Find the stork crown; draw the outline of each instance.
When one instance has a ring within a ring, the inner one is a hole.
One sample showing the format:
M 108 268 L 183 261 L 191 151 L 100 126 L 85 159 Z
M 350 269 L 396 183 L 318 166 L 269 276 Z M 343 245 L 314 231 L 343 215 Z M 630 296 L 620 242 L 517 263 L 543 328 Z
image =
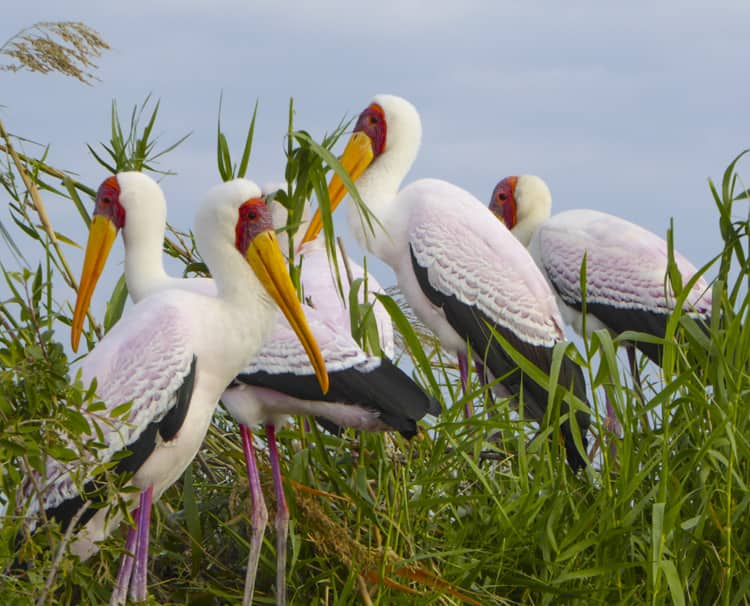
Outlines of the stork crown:
M 405 99 L 394 95 L 380 94 L 375 96 L 372 102 L 380 106 L 383 110 L 387 126 L 387 136 L 383 153 L 381 157 L 384 162 L 388 157 L 388 163 L 402 168 L 401 181 L 403 179 L 416 158 L 421 142 L 422 130 L 420 117 L 414 105 Z

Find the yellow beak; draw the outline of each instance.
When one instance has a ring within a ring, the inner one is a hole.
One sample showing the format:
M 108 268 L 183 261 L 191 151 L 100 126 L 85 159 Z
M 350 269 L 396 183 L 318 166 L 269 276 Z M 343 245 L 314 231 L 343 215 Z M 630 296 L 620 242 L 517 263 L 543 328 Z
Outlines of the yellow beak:
M 363 132 L 355 132 L 349 140 L 342 156 L 339 161 L 353 181 L 357 180 L 374 159 L 371 139 Z M 332 214 L 347 192 L 346 187 L 338 175 L 334 175 L 329 184 L 328 188 L 330 203 L 330 211 Z M 322 216 L 318 207 L 311 221 L 302 242 L 304 243 L 316 239 L 322 228 Z
M 84 320 L 90 304 L 93 293 L 117 234 L 117 228 L 111 220 L 102 215 L 95 215 L 91 223 L 90 232 L 86 249 L 83 267 L 71 329 L 71 346 L 75 353 L 78 348 Z
M 324 394 L 328 392 L 329 382 L 324 360 L 308 324 L 297 296 L 296 291 L 287 270 L 287 264 L 279 246 L 274 231 L 266 231 L 255 237 L 249 245 L 246 255 L 247 260 L 261 282 L 283 313 L 296 333 L 306 352 L 314 370 L 319 383 Z

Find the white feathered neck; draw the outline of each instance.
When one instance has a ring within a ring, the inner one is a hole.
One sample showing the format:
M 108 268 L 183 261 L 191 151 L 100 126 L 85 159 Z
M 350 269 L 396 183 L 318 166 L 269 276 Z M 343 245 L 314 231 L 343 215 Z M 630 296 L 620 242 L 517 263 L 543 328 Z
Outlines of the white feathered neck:
M 236 179 L 216 186 L 210 190 L 199 207 L 195 219 L 194 232 L 198 251 L 208 267 L 216 284 L 219 297 L 231 303 L 243 302 L 258 298 L 270 304 L 271 299 L 257 277 L 235 245 L 234 238 L 239 208 L 246 200 L 261 196 L 261 189 L 254 183 L 245 179 Z
M 381 94 L 376 96 L 372 101 L 380 106 L 384 112 L 386 125 L 386 137 L 383 151 L 362 174 L 356 183 L 359 194 L 371 212 L 386 226 L 393 211 L 393 203 L 404 179 L 415 161 L 421 142 L 422 131 L 420 117 L 415 107 L 409 102 L 401 97 Z M 376 224 L 374 236 L 360 218 L 356 204 L 348 204 L 348 218 L 351 229 L 361 244 L 377 255 L 392 247 L 392 241 Z
M 117 175 L 120 192 L 119 201 L 125 211 L 125 222 L 122 229 L 122 236 L 125 249 L 125 272 L 128 291 L 132 299 L 137 302 L 152 293 L 165 288 L 166 283 L 173 279 L 164 270 L 162 249 L 166 225 L 166 200 L 160 187 L 151 177 L 139 172 L 125 172 Z
M 514 195 L 516 203 L 517 223 L 511 231 L 514 235 L 524 246 L 528 246 L 533 236 L 542 223 L 550 217 L 552 200 L 550 190 L 542 179 L 533 175 L 523 175 L 518 177 Z

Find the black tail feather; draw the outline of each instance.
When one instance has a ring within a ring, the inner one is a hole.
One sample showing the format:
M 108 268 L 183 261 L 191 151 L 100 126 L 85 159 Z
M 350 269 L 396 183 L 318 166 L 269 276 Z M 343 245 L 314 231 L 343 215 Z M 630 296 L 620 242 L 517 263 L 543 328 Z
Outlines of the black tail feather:
M 246 384 L 272 389 L 298 399 L 312 401 L 322 401 L 359 406 L 376 412 L 381 421 L 408 438 L 417 434 L 416 422 L 427 414 L 438 415 L 442 410 L 439 402 L 424 392 L 414 381 L 384 356 L 377 367 L 366 370 L 356 367 L 329 373 L 330 388 L 327 394 L 323 394 L 315 376 L 311 374 L 301 375 L 290 373 L 273 374 L 265 372 L 238 375 L 237 380 Z M 330 419 L 321 423 L 327 430 L 337 427 Z

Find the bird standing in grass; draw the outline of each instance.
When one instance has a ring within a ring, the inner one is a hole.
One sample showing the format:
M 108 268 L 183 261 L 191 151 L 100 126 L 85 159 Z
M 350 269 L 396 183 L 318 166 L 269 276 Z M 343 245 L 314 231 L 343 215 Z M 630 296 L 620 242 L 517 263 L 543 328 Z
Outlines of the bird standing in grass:
M 349 226 L 361 244 L 391 266 L 406 300 L 447 350 L 466 360 L 468 343 L 473 354 L 504 389 L 522 403 L 523 413 L 541 422 L 548 406 L 548 388 L 522 371 L 495 335 L 499 335 L 548 376 L 555 346 L 564 341 L 563 325 L 553 293 L 525 248 L 493 217 L 486 207 L 469 193 L 449 183 L 434 179 L 421 179 L 398 191 L 416 157 L 421 139 L 421 121 L 414 106 L 400 97 L 379 94 L 360 115 L 340 162 L 356 184 L 358 192 L 376 220 L 371 231 L 351 205 Z M 580 406 L 575 415 L 580 432 L 576 440 L 569 419 L 561 424 L 568 461 L 575 471 L 584 467 L 589 413 Z M 565 356 L 560 367 L 558 383 L 586 405 L 586 388 L 581 369 Z M 347 189 L 337 175 L 328 184 L 332 211 L 344 197 Z M 316 238 L 323 224 L 318 209 L 304 239 Z M 563 403 L 562 413 L 569 411 Z
M 196 454 L 207 431 L 217 403 L 225 387 L 257 354 L 279 306 L 297 331 L 324 386 L 327 381 L 323 361 L 305 319 L 272 228 L 271 215 L 255 183 L 239 179 L 212 188 L 197 212 L 195 227 L 196 244 L 217 282 L 217 297 L 170 289 L 151 295 L 133 307 L 80 363 L 83 384 L 97 380 L 96 394 L 106 408 L 96 413 L 99 428 L 90 431 L 104 445 L 91 465 L 106 463 L 127 450 L 114 466 L 115 473 L 132 474 L 129 483 L 141 490 L 135 528 L 129 532 L 126 549 L 136 557 L 124 556 L 110 603 L 124 603 L 129 589 L 134 602 L 147 598 L 147 561 L 151 504 L 183 473 Z M 43 476 L 28 477 L 25 487 L 30 515 L 42 513 L 47 520 L 57 520 L 64 532 L 75 519 L 79 528 L 71 550 L 85 560 L 120 521 L 120 509 L 106 503 L 93 478 L 76 481 L 79 474 L 66 463 L 50 458 Z M 113 221 L 125 218 L 109 179 L 99 188 L 98 199 L 102 209 L 92 222 L 81 282 L 81 296 L 89 296 L 116 233 Z M 73 344 L 77 345 L 81 323 L 74 323 Z M 130 402 L 128 413 L 120 416 L 112 414 Z
M 580 279 L 581 265 L 586 261 L 586 327 L 588 334 L 604 327 L 616 335 L 626 331 L 636 331 L 652 335 L 661 339 L 665 337 L 667 322 L 677 303 L 671 285 L 667 283 L 668 249 L 666 242 L 651 232 L 627 220 L 595 210 L 582 209 L 562 212 L 551 216 L 551 193 L 545 182 L 536 175 L 504 177 L 494 188 L 489 205 L 491 211 L 529 251 L 554 291 L 564 318 L 579 334 L 583 334 L 583 298 Z M 708 323 L 712 305 L 710 287 L 702 277 L 696 277 L 681 306 L 683 313 Z M 662 344 L 645 341 L 625 344 L 637 389 L 640 383 L 635 355 L 635 347 L 657 364 L 661 364 Z M 674 250 L 674 259 L 684 281 L 692 281 L 698 270 L 684 257 Z

